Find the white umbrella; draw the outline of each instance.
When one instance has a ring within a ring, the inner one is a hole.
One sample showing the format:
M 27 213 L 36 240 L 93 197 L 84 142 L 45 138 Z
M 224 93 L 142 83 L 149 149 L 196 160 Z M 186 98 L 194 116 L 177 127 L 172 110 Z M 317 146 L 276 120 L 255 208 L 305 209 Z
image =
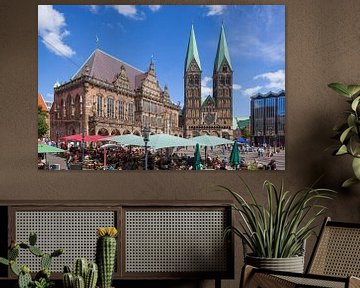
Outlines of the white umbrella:
M 154 135 L 150 135 L 149 137 L 149 141 L 148 146 L 154 149 L 168 148 L 172 147 L 193 146 L 197 145 L 195 143 L 189 139 L 167 134 L 156 134 Z
M 117 143 L 121 145 L 128 146 L 145 146 L 145 144 L 143 138 L 143 137 L 137 135 L 129 134 L 126 134 L 122 135 L 118 135 L 101 139 L 102 140 L 112 141 Z

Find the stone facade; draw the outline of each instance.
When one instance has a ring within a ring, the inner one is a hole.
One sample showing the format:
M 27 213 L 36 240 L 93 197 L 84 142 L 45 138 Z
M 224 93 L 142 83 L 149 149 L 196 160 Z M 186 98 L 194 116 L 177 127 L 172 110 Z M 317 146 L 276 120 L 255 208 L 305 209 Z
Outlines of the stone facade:
M 84 133 L 90 135 L 109 135 L 132 134 L 141 135 L 144 128 L 149 126 L 151 133 L 165 133 L 182 136 L 182 131 L 179 127 L 179 107 L 171 102 L 167 87 L 161 88 L 156 77 L 154 62 L 150 63 L 148 71 L 143 72 L 120 60 L 97 49 L 68 83 L 54 87 L 54 101 L 51 111 L 51 140 L 57 140 L 66 135 Z

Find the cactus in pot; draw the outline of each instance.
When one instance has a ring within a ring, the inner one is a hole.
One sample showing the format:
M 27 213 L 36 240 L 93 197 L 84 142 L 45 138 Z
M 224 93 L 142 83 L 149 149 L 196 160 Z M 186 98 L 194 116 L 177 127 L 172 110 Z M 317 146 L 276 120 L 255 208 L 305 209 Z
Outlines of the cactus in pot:
M 64 267 L 63 280 L 63 288 L 95 288 L 97 283 L 98 275 L 98 271 L 97 264 L 92 262 L 88 263 L 87 259 L 83 258 L 78 258 L 74 264 L 74 273 L 72 273 L 70 268 L 67 266 Z
M 98 236 L 96 250 L 96 259 L 99 270 L 99 284 L 100 288 L 110 288 L 111 286 L 112 276 L 114 269 L 116 254 L 116 237 L 118 233 L 117 229 L 114 227 L 102 227 L 97 229 L 97 234 Z

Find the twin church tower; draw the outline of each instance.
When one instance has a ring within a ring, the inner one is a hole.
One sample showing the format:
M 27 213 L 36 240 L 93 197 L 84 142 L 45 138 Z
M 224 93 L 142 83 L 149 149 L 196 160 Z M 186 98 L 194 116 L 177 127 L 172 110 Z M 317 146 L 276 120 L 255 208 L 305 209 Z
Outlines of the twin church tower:
M 232 100 L 233 71 L 232 67 L 223 25 L 222 25 L 216 53 L 213 71 L 213 95 L 207 95 L 206 99 L 202 102 L 201 85 L 201 76 L 202 70 L 196 40 L 194 28 L 192 25 L 185 59 L 184 78 L 184 108 L 183 112 L 184 126 L 184 137 L 189 137 L 207 134 L 227 138 L 232 138 L 232 121 L 233 117 L 232 112 L 233 107 Z

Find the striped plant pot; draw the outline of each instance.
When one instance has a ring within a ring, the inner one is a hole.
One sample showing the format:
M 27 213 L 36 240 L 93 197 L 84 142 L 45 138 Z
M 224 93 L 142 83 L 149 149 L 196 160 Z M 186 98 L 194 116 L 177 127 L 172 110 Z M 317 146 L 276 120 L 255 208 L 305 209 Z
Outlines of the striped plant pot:
M 286 258 L 271 258 L 255 257 L 250 255 L 246 255 L 245 259 L 245 263 L 252 266 L 259 268 L 273 270 L 278 271 L 282 271 L 302 273 L 304 272 L 304 256 L 298 256 Z

